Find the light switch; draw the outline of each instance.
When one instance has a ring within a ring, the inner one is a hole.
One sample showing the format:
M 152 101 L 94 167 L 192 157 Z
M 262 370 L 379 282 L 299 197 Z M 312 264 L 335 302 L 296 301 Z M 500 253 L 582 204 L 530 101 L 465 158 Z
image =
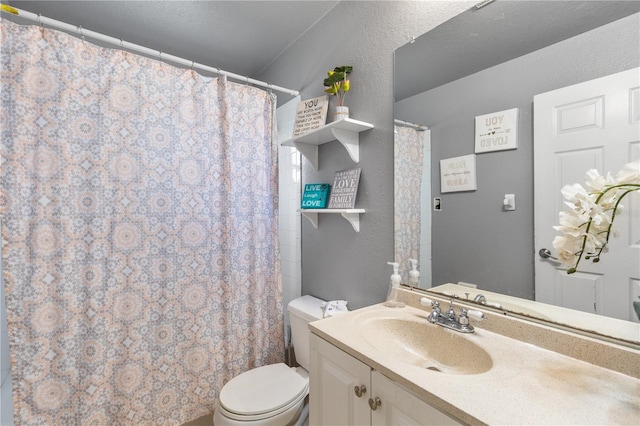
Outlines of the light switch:
M 515 202 L 515 194 L 505 194 L 503 202 L 504 210 L 507 211 L 513 211 L 516 209 Z

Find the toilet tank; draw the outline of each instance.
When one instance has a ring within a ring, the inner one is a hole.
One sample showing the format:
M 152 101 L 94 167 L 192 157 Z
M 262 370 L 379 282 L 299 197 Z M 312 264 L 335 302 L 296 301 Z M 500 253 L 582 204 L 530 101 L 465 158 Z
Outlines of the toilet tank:
M 310 332 L 308 328 L 309 323 L 323 318 L 323 312 L 322 305 L 324 301 L 309 295 L 306 295 L 292 300 L 288 305 L 288 309 L 292 333 L 292 338 L 296 360 L 305 370 L 309 371 L 309 338 Z

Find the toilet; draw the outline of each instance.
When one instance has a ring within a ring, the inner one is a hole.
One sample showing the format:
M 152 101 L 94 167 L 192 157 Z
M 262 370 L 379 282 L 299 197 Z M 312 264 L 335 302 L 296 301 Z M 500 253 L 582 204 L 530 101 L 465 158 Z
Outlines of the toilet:
M 309 367 L 309 335 L 308 324 L 323 317 L 323 301 L 312 296 L 306 295 L 291 301 L 288 305 L 294 350 L 299 367 L 288 367 L 284 362 L 260 367 L 247 371 L 233 378 L 221 390 L 213 417 L 213 424 L 217 426 L 238 425 L 272 426 L 294 425 L 299 426 L 305 424 L 308 417 Z

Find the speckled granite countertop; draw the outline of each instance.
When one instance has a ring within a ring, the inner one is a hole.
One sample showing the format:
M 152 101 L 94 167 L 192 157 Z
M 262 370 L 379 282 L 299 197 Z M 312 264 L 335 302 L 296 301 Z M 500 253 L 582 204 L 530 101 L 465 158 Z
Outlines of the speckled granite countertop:
M 433 406 L 464 423 L 472 424 L 547 425 L 589 424 L 608 425 L 640 425 L 640 379 L 483 329 L 481 323 L 473 334 L 462 336 L 476 344 L 490 355 L 493 365 L 488 371 L 477 374 L 452 374 L 428 370 L 394 358 L 372 342 L 377 331 L 365 325 L 373 318 L 405 319 L 424 323 L 424 327 L 438 327 L 427 322 L 428 311 L 408 306 L 401 309 L 392 309 L 379 304 L 311 323 L 310 328 L 312 332 L 400 384 Z M 630 351 L 631 355 L 640 363 L 640 351 Z M 504 319 L 490 316 L 487 321 Z M 461 334 L 450 330 L 444 330 L 450 333 Z

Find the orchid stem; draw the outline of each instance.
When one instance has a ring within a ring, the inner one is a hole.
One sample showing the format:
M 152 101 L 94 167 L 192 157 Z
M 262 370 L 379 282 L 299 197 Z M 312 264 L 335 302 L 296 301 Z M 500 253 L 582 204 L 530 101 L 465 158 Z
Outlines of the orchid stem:
M 610 186 L 600 193 L 594 203 L 599 204 L 605 194 L 611 190 L 616 189 L 625 189 L 621 196 L 617 199 L 612 210 L 611 219 L 606 231 L 606 235 L 605 240 L 601 247 L 597 248 L 594 254 L 595 260 L 593 261 L 598 261 L 602 252 L 608 244 L 613 224 L 619 204 L 626 195 L 632 192 L 640 191 L 640 184 L 621 184 Z M 578 266 L 583 256 L 586 247 L 587 239 L 593 220 L 591 217 L 586 223 L 585 235 L 582 238 L 582 245 L 580 250 L 577 254 L 578 258 L 574 266 L 567 271 L 570 274 L 576 272 Z

